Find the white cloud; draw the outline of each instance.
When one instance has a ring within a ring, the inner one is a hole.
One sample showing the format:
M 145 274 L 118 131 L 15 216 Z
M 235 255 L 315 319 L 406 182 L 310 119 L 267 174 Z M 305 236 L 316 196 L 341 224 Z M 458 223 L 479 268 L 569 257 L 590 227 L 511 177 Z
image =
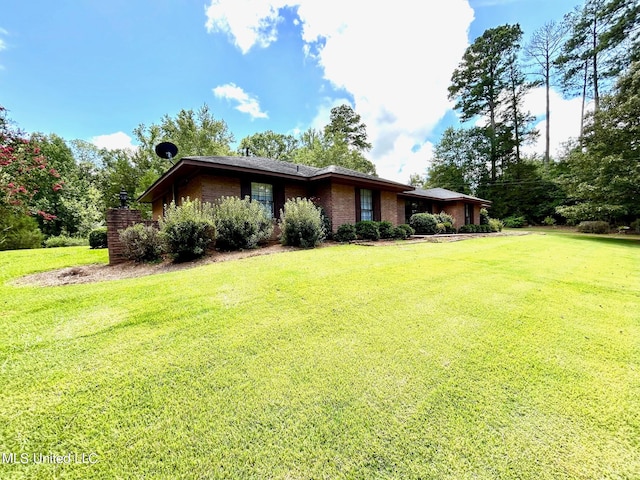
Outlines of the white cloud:
M 90 142 L 99 148 L 104 148 L 108 150 L 124 149 L 129 150 L 136 150 L 138 147 L 132 144 L 132 138 L 123 132 L 115 132 L 117 133 L 96 136 L 91 138 Z
M 581 105 L 582 101 L 580 97 L 567 100 L 555 91 L 551 89 L 550 94 L 550 153 L 552 157 L 562 152 L 564 143 L 571 138 L 577 138 L 580 133 Z M 544 119 L 546 106 L 544 86 L 531 91 L 525 99 L 524 108 L 541 119 L 535 127 L 539 132 L 539 137 L 534 144 L 526 146 L 522 151 L 526 154 L 531 155 L 536 154 L 540 156 L 544 155 L 546 141 L 545 136 L 546 120 Z
M 239 104 L 235 108 L 240 112 L 249 114 L 252 119 L 261 118 L 268 118 L 268 114 L 261 111 L 259 102 L 256 98 L 249 95 L 244 90 L 233 83 L 229 83 L 227 84 L 218 86 L 213 89 L 213 92 L 216 97 L 225 99 L 237 102 Z
M 286 5 L 287 1 L 243 0 L 211 0 L 210 4 L 204 8 L 207 19 L 205 25 L 208 32 L 224 32 L 230 36 L 243 53 L 247 53 L 250 48 L 255 45 L 266 47 L 277 38 L 277 26 L 279 19 L 278 10 Z
M 394 170 L 400 173 L 388 177 L 405 182 L 408 178 L 407 169 L 415 166 L 411 172 L 424 170 L 429 159 L 425 152 L 431 150 L 424 140 L 451 106 L 446 94 L 451 74 L 458 64 L 468 44 L 468 30 L 473 18 L 473 12 L 467 0 L 453 0 L 428 4 L 406 0 L 392 3 L 382 2 L 359 3 L 335 0 L 213 0 L 206 10 L 208 30 L 226 32 L 242 51 L 246 52 L 254 45 L 265 47 L 276 39 L 279 8 L 286 6 L 297 8 L 306 52 L 310 52 L 323 69 L 325 78 L 337 88 L 342 88 L 353 96 L 355 110 L 366 124 L 369 138 L 374 147 L 369 156 L 379 167 L 380 173 Z M 416 158 L 423 156 L 423 168 L 419 168 Z

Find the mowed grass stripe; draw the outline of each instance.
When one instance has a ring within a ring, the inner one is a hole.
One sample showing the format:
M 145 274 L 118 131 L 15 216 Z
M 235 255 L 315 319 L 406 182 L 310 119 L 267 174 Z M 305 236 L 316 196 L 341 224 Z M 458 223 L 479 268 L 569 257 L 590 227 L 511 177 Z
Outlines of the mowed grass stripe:
M 640 475 L 639 297 L 637 244 L 533 234 L 441 244 L 398 244 L 382 247 L 342 246 L 220 263 L 168 274 L 89 285 L 42 288 L 2 286 L 1 299 L 8 308 L 0 338 L 0 451 L 35 452 L 97 452 L 101 461 L 94 465 L 1 465 L 1 469 L 15 478 L 49 478 L 54 474 L 68 478 L 523 478 L 631 478 Z M 64 261 L 41 251 L 33 265 L 11 270 L 13 275 Z M 0 254 L 0 264 L 6 265 L 16 252 Z

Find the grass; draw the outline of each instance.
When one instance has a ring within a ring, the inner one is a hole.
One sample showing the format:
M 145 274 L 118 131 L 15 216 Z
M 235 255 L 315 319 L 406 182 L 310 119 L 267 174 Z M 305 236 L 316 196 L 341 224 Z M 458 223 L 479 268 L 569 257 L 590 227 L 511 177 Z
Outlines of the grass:
M 11 286 L 7 280 L 30 272 L 106 260 L 106 252 L 77 248 L 0 253 L 0 442 L 0 452 L 22 454 L 92 454 L 97 463 L 49 464 L 0 464 L 0 478 L 402 478 L 467 479 L 524 478 L 547 479 L 639 478 L 640 472 L 640 241 L 549 234 L 487 238 L 451 243 L 396 244 L 384 247 L 344 246 L 243 259 L 167 274 L 87 285 L 40 288 Z

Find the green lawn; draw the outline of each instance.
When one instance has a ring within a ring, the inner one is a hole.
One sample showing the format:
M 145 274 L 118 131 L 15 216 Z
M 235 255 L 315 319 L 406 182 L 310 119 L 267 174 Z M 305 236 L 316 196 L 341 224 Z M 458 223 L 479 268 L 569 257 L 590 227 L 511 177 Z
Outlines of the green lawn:
M 640 241 L 573 235 L 535 235 L 491 238 L 449 243 L 393 244 L 385 247 L 341 246 L 230 261 L 167 274 L 93 284 L 55 287 L 16 287 L 8 280 L 30 272 L 106 260 L 106 252 L 83 247 L 0 253 L 0 453 L 4 454 L 0 478 L 274 478 L 595 479 L 640 478 Z M 71 454 L 97 463 L 34 463 L 33 455 Z M 28 457 L 26 464 L 9 463 L 11 452 Z

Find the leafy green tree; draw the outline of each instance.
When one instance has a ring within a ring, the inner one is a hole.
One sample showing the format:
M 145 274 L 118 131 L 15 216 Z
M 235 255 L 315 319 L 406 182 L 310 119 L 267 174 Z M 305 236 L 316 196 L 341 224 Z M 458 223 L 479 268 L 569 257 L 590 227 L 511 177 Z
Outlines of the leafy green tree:
M 265 157 L 280 160 L 291 161 L 298 146 L 298 141 L 294 136 L 281 134 L 268 130 L 269 131 L 254 134 L 242 139 L 239 145 L 237 153 L 244 156 L 248 151 L 251 156 Z
M 370 161 L 365 158 L 361 151 L 349 148 L 347 141 L 343 137 L 337 136 L 327 136 L 321 131 L 310 129 L 301 134 L 299 141 L 300 146 L 296 151 L 293 158 L 293 162 L 322 168 L 331 165 L 340 166 L 372 175 L 376 175 L 375 165 Z
M 511 135 L 506 135 L 501 113 L 509 102 L 509 98 L 504 93 L 510 91 L 510 80 L 511 66 L 515 63 L 522 32 L 519 25 L 504 25 L 499 27 L 488 29 L 467 48 L 459 65 L 453 73 L 449 90 L 449 98 L 456 101 L 455 108 L 461 111 L 461 120 L 466 121 L 479 117 L 487 117 L 486 130 L 490 143 L 490 166 L 491 177 L 494 181 L 498 177 L 497 166 L 499 161 L 504 161 L 504 155 L 510 155 L 512 145 L 500 145 L 505 140 L 512 140 Z
M 489 160 L 491 148 L 487 137 L 483 129 L 479 127 L 468 129 L 456 129 L 449 127 L 443 134 L 442 138 L 434 147 L 434 154 L 428 172 L 425 186 L 429 188 L 440 187 L 468 194 L 474 194 L 481 180 L 488 172 L 486 166 Z
M 330 123 L 324 127 L 324 136 L 330 138 L 335 138 L 336 142 L 344 141 L 351 149 L 355 149 L 362 152 L 370 150 L 373 146 L 367 140 L 366 126 L 361 120 L 361 116 L 354 111 L 349 105 L 344 104 L 331 109 L 330 118 Z
M 603 96 L 600 110 L 588 117 L 582 147 L 575 147 L 566 160 L 568 171 L 562 179 L 572 201 L 558 210 L 567 218 L 575 221 L 588 220 L 606 220 L 611 221 L 632 220 L 640 216 L 640 145 L 637 140 L 640 136 L 640 62 L 634 62 L 628 72 L 620 77 L 612 94 Z
M 224 120 L 216 120 L 206 104 L 196 111 L 183 109 L 174 117 L 165 114 L 159 125 L 155 124 L 148 126 L 141 124 L 133 131 L 139 145 L 133 156 L 133 160 L 137 168 L 143 175 L 141 179 L 147 186 L 172 165 L 168 160 L 159 158 L 155 153 L 155 146 L 164 141 L 170 141 L 178 147 L 178 154 L 173 161 L 174 163 L 184 156 L 220 156 L 232 155 L 231 143 L 235 141 Z

